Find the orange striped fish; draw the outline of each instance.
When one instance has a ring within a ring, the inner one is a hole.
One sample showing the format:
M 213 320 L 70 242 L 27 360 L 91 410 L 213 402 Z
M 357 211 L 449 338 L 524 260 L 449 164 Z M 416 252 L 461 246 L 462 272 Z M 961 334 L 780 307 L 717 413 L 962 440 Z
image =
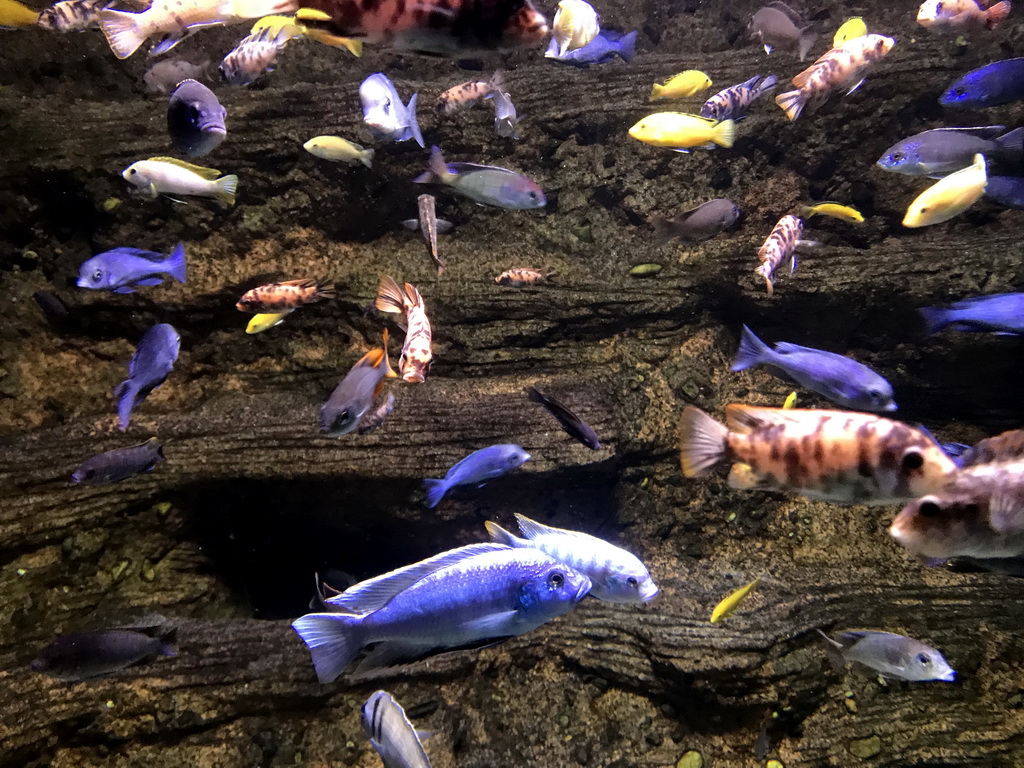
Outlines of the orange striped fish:
M 334 298 L 336 289 L 325 280 L 300 279 L 284 282 L 266 284 L 253 289 L 244 294 L 236 305 L 237 310 L 253 313 L 272 313 L 277 314 L 291 310 L 304 305 Z
M 378 310 L 391 313 L 404 313 L 406 321 L 406 337 L 399 363 L 399 368 L 403 380 L 410 383 L 422 383 L 432 363 L 431 341 L 432 333 L 424 302 L 418 290 L 406 282 L 403 290 L 393 278 L 383 274 L 379 285 L 375 305 Z
M 838 503 L 877 505 L 905 502 L 940 490 L 958 470 L 954 463 L 929 436 L 907 425 L 868 414 L 840 411 L 763 408 L 731 403 L 726 410 L 727 426 L 692 406 L 685 407 L 680 424 L 680 462 L 685 477 L 704 476 L 721 463 L 734 462 L 727 484 L 734 488 L 790 491 L 810 498 Z

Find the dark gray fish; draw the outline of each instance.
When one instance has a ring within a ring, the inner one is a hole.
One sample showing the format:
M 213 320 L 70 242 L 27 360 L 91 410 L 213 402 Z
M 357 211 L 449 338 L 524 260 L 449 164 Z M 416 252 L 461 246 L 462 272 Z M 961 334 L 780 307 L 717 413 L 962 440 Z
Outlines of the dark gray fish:
M 593 450 L 600 450 L 601 446 L 599 438 L 594 430 L 567 407 L 556 399 L 542 393 L 531 385 L 525 390 L 530 400 L 541 405 L 553 416 L 558 420 L 564 430 L 573 438 Z
M 188 79 L 180 82 L 170 96 L 167 117 L 168 131 L 177 150 L 191 157 L 199 157 L 207 154 L 220 145 L 226 136 L 225 120 L 227 112 L 210 89 L 195 80 Z
M 393 378 L 397 375 L 391 369 L 387 353 L 388 334 L 385 330 L 382 349 L 373 349 L 360 358 L 336 387 L 321 409 L 320 431 L 331 437 L 338 437 L 355 430 L 373 405 L 374 400 L 381 392 L 385 378 Z
M 735 225 L 740 216 L 740 210 L 734 202 L 728 199 L 722 198 L 706 202 L 692 209 L 678 214 L 671 220 L 661 217 L 655 217 L 652 221 L 658 241 L 665 244 L 676 237 L 689 241 L 700 241 L 712 238 Z
M 70 310 L 64 301 L 58 296 L 50 291 L 38 291 L 33 294 L 33 298 L 49 321 L 56 323 L 60 323 L 67 322 L 70 317 Z
M 180 338 L 176 330 L 169 324 L 157 324 L 148 329 L 140 341 L 135 353 L 129 363 L 129 378 L 117 386 L 114 391 L 114 396 L 118 401 L 118 411 L 120 428 L 123 432 L 128 427 L 133 409 L 143 401 L 151 391 L 163 383 L 172 370 L 180 348 Z
M 139 473 L 152 470 L 158 462 L 165 460 L 162 450 L 162 444 L 154 437 L 140 445 L 118 449 L 99 454 L 83 462 L 72 475 L 72 482 L 87 486 L 111 484 L 124 480 Z
M 420 741 L 420 735 L 411 724 L 404 710 L 391 695 L 380 689 L 370 696 L 361 709 L 361 723 L 374 748 L 380 756 L 385 768 L 430 768 L 430 762 Z
M 121 629 L 112 629 L 80 633 L 61 635 L 40 651 L 30 666 L 34 671 L 45 673 L 65 682 L 75 682 L 112 673 L 156 655 L 176 656 L 177 652 L 172 642 L 174 630 L 155 637 L 140 631 Z
M 752 17 L 748 27 L 751 36 L 756 37 L 762 42 L 766 53 L 770 54 L 775 48 L 797 54 L 800 61 L 804 61 L 817 36 L 809 27 L 803 26 L 803 22 L 795 12 L 783 3 L 775 2 L 758 10 Z
M 445 265 L 439 256 L 437 245 L 437 235 L 449 232 L 454 227 L 452 223 L 436 217 L 436 200 L 434 196 L 428 194 L 418 195 L 418 218 L 402 221 L 403 226 L 409 229 L 419 229 L 426 245 L 428 254 L 435 265 L 436 273 L 440 276 L 443 272 Z

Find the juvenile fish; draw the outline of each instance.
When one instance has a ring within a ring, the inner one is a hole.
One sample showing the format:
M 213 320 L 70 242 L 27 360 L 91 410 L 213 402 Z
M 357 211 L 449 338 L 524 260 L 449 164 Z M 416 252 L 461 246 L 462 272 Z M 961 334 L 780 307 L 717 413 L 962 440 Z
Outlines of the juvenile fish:
M 372 745 L 382 759 L 384 768 L 431 768 L 430 762 L 421 744 L 420 736 L 409 721 L 404 710 L 391 695 L 380 689 L 370 696 L 361 709 L 361 724 Z
M 882 505 L 908 501 L 940 490 L 958 468 L 930 436 L 910 426 L 871 415 L 839 411 L 760 408 L 731 403 L 726 410 L 727 427 L 695 407 L 686 406 L 680 424 L 681 465 L 685 477 L 702 477 L 722 463 L 734 463 L 728 481 L 730 487 L 744 489 L 782 490 L 820 500 L 843 504 Z
M 538 208 L 546 205 L 546 198 L 540 187 L 525 175 L 504 168 L 467 163 L 446 163 L 440 149 L 435 146 L 432 150 L 428 171 L 414 179 L 414 183 L 439 183 L 449 186 L 457 192 L 480 204 L 514 210 Z
M 154 199 L 160 194 L 171 196 L 192 196 L 213 198 L 229 205 L 234 205 L 238 181 L 238 177 L 232 174 L 221 177 L 218 170 L 191 164 L 171 157 L 154 157 L 147 160 L 134 163 L 123 171 L 122 177 L 146 196 Z
M 863 215 L 853 207 L 833 202 L 825 202 L 803 207 L 803 214 L 808 218 L 818 215 L 822 215 L 841 220 L 850 223 L 863 223 L 864 219 Z
M 559 422 L 566 433 L 582 444 L 595 451 L 601 448 L 600 441 L 594 429 L 563 404 L 554 398 L 542 393 L 534 387 L 530 386 L 525 389 L 530 400 L 541 405 Z
M 165 459 L 162 450 L 162 444 L 155 438 L 151 438 L 143 444 L 127 448 L 117 449 L 99 454 L 83 462 L 71 476 L 72 481 L 77 484 L 89 486 L 116 483 L 143 472 L 152 470 L 157 463 Z
M 600 538 L 584 533 L 544 525 L 516 513 L 516 519 L 524 538 L 520 538 L 490 521 L 484 523 L 492 541 L 512 547 L 537 549 L 589 578 L 592 584 L 590 594 L 603 601 L 617 603 L 645 603 L 654 599 L 659 591 L 648 570 L 635 555 Z
M 1024 98 L 1024 58 L 1013 58 L 992 63 L 971 71 L 952 83 L 939 100 L 942 105 L 954 108 L 976 110 L 1007 104 Z
M 546 281 L 555 274 L 552 270 L 528 268 L 524 267 L 507 270 L 497 277 L 494 281 L 499 285 L 515 287 L 524 287 L 530 285 L 534 285 Z
M 294 311 L 293 308 L 282 312 L 272 313 L 258 313 L 253 316 L 247 324 L 245 332 L 250 335 L 261 333 L 279 325 L 283 323 L 286 317 Z
M 819 630 L 819 634 L 837 649 L 844 661 L 860 663 L 879 673 L 884 677 L 914 682 L 935 681 L 954 682 L 955 674 L 939 651 L 915 639 L 887 632 L 868 630 L 853 630 L 837 633 L 834 640 Z
M 409 383 L 422 383 L 432 363 L 432 332 L 424 301 L 418 290 L 410 284 L 406 283 L 403 290 L 392 277 L 383 274 L 379 283 L 375 306 L 378 310 L 389 313 L 405 314 L 406 336 L 399 363 L 399 368 L 403 380 Z
M 786 215 L 779 220 L 756 254 L 761 264 L 753 271 L 765 280 L 768 295 L 772 296 L 774 292 L 774 280 L 777 269 L 784 260 L 791 259 L 791 274 L 795 272 L 797 261 L 796 249 L 802 246 L 809 247 L 816 245 L 814 241 L 801 240 L 804 223 L 798 216 Z
M 800 61 L 804 61 L 817 36 L 792 9 L 780 2 L 775 2 L 756 11 L 748 25 L 750 36 L 758 38 L 763 45 L 766 53 L 770 55 L 775 48 L 797 54 Z
M 740 217 L 740 210 L 732 200 L 722 198 L 708 201 L 696 207 L 680 213 L 672 219 L 656 216 L 651 221 L 658 243 L 665 244 L 676 237 L 686 241 L 697 242 L 712 238 L 734 226 Z
M 115 0 L 62 0 L 42 10 L 39 14 L 37 25 L 42 28 L 52 31 L 65 33 L 75 31 L 82 31 L 98 25 L 101 11 L 113 5 Z
M 112 629 L 89 632 L 60 635 L 39 652 L 38 656 L 31 662 L 31 669 L 70 683 L 110 674 L 158 655 L 173 657 L 178 654 L 172 642 L 173 630 L 155 638 L 141 631 L 122 629 Z
M 145 332 L 128 366 L 129 377 L 115 388 L 113 394 L 118 403 L 119 426 L 122 431 L 126 430 L 129 424 L 132 411 L 145 400 L 149 393 L 162 384 L 170 373 L 177 359 L 180 347 L 180 336 L 170 324 L 156 324 Z
M 1011 10 L 1011 1 L 1002 0 L 987 7 L 977 0 L 925 0 L 918 10 L 917 23 L 933 32 L 953 34 L 960 34 L 964 31 L 971 28 L 995 29 L 1001 22 L 1007 18 Z
M 253 313 L 280 313 L 292 310 L 305 305 L 335 298 L 335 288 L 326 280 L 299 279 L 288 281 L 271 283 L 260 286 L 245 293 L 236 304 L 236 310 Z
M 168 275 L 183 285 L 186 281 L 186 266 L 184 244 L 179 242 L 167 257 L 162 254 L 129 247 L 120 247 L 99 254 L 83 262 L 79 270 L 78 287 L 93 290 L 107 290 L 117 293 L 133 293 L 137 286 L 154 286 L 163 283 L 164 275 Z
M 935 129 L 916 134 L 900 141 L 888 149 L 876 164 L 885 170 L 906 175 L 918 176 L 941 177 L 970 166 L 975 156 L 980 154 L 993 158 L 1012 160 L 1024 155 L 1024 128 L 1018 128 L 1007 133 L 1004 126 L 983 126 L 977 127 Z
M 234 49 L 225 56 L 218 69 L 223 80 L 229 85 L 240 86 L 249 85 L 266 72 L 272 71 L 278 55 L 294 35 L 288 28 L 281 28 L 276 31 L 270 27 L 264 27 L 257 32 L 241 39 Z
M 560 55 L 558 42 L 552 38 L 545 53 L 545 57 L 564 63 L 582 68 L 586 68 L 593 64 L 607 63 L 617 57 L 628 63 L 634 58 L 637 32 L 633 31 L 623 34 L 608 30 L 602 30 L 590 43 L 578 49 Z
M 517 116 L 517 111 L 511 99 L 510 94 L 498 88 L 493 94 L 493 104 L 495 112 L 494 124 L 497 135 L 503 138 L 511 138 L 517 140 L 521 138 L 516 130 L 517 126 L 521 119 Z
M 437 506 L 450 489 L 461 485 L 482 485 L 487 481 L 508 473 L 520 466 L 531 458 L 520 446 L 512 444 L 497 444 L 473 452 L 450 468 L 444 479 L 424 479 L 427 508 L 433 508 Z
M 372 168 L 372 161 L 376 151 L 371 148 L 365 148 L 360 145 L 337 136 L 318 136 L 307 141 L 303 146 L 306 151 L 322 159 L 344 162 L 360 162 L 368 168 Z
M 713 81 L 704 73 L 697 70 L 687 70 L 670 78 L 663 84 L 654 84 L 648 100 L 651 102 L 663 99 L 682 99 L 691 97 L 711 87 Z
M 571 51 L 579 49 L 591 43 L 600 31 L 598 15 L 592 6 L 584 0 L 560 0 L 552 25 L 553 40 L 558 44 L 558 55 L 564 55 Z
M 732 148 L 735 137 L 735 123 L 731 120 L 720 122 L 695 115 L 676 112 L 663 112 L 653 114 L 641 119 L 629 129 L 629 134 L 632 138 L 651 145 L 686 152 L 693 148 L 713 149 L 717 146 Z
M 748 327 L 744 325 L 739 349 L 731 370 L 736 371 L 763 365 L 774 375 L 792 381 L 846 408 L 874 412 L 891 412 L 897 410 L 892 387 L 887 380 L 868 367 L 845 356 L 785 342 L 776 343 L 774 350 L 758 338 Z
M 500 70 L 495 72 L 489 80 L 483 81 L 468 81 L 452 87 L 440 94 L 435 105 L 435 109 L 440 115 L 449 116 L 459 111 L 473 107 L 481 100 L 491 98 L 494 92 L 504 87 L 504 76 Z
M 700 113 L 703 117 L 719 121 L 732 120 L 737 121 L 745 118 L 754 101 L 765 95 L 770 93 L 777 87 L 778 81 L 774 75 L 764 76 L 757 75 L 746 81 L 723 90 L 708 99 L 702 107 Z
M 426 245 L 428 254 L 433 262 L 438 276 L 442 274 L 445 266 L 444 262 L 440 259 L 437 244 L 437 235 L 449 232 L 453 227 L 452 223 L 436 217 L 436 200 L 431 194 L 418 195 L 417 201 L 419 215 L 417 219 L 406 220 L 401 223 L 408 229 L 419 229 Z
M 946 307 L 925 307 L 918 310 L 927 325 L 926 333 L 930 335 L 938 332 L 947 327 L 957 331 L 978 332 L 991 332 L 999 334 L 1024 334 L 1024 293 L 1007 293 L 976 297 L 956 302 Z
M 144 75 L 143 79 L 148 91 L 155 93 L 169 93 L 180 83 L 186 80 L 199 80 L 206 76 L 207 63 L 198 66 L 182 59 L 160 61 L 149 68 Z
M 918 228 L 948 221 L 966 210 L 981 198 L 985 191 L 987 180 L 987 165 L 983 155 L 977 154 L 972 165 L 942 178 L 923 192 L 911 203 L 903 220 L 902 225 L 909 228 Z
M 363 416 L 359 423 L 358 434 L 364 434 L 379 428 L 393 411 L 396 403 L 396 399 L 393 394 L 387 393 L 381 401 L 377 408 Z
M 195 157 L 206 155 L 222 143 L 226 135 L 225 119 L 227 112 L 210 89 L 195 80 L 185 80 L 177 86 L 170 96 L 167 115 L 168 131 L 177 150 L 189 156 Z
M 333 682 L 367 645 L 377 644 L 356 670 L 356 675 L 370 669 L 415 661 L 430 654 L 465 648 L 474 648 L 526 633 L 572 609 L 591 589 L 591 580 L 538 550 L 509 548 L 492 545 L 471 545 L 372 579 L 372 594 L 352 613 L 335 612 L 306 614 L 291 625 L 310 649 L 314 666 L 320 682 Z M 360 584 L 326 602 L 346 607 L 346 595 L 366 592 Z
M 380 140 L 397 142 L 411 140 L 415 140 L 421 147 L 425 147 L 416 114 L 417 93 L 413 94 L 407 105 L 403 106 L 395 86 L 389 78 L 382 73 L 376 73 L 366 78 L 360 85 L 359 92 L 364 122 L 373 136 Z
M 732 592 L 717 604 L 713 610 L 709 620 L 712 624 L 717 623 L 727 618 L 733 614 L 754 590 L 759 584 L 762 577 L 759 576 L 754 580 Z
M 330 437 L 339 437 L 356 429 L 382 390 L 385 378 L 393 378 L 397 376 L 390 366 L 387 350 L 388 342 L 388 334 L 385 330 L 382 349 L 373 349 L 366 353 L 350 370 L 333 391 L 321 409 L 320 431 Z

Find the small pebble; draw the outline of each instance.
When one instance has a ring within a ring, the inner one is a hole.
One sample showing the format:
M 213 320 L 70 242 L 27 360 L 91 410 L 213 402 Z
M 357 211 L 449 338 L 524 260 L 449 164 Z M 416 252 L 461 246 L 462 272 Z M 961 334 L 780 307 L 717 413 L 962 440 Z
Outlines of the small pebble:
M 700 752 L 695 750 L 690 750 L 683 754 L 683 755 L 676 764 L 676 768 L 703 768 L 704 764 L 703 758 Z
M 636 277 L 644 277 L 656 275 L 658 273 L 663 269 L 662 265 L 653 263 L 646 263 L 644 264 L 636 265 L 629 270 L 629 275 Z
M 877 736 L 873 736 L 863 739 L 852 741 L 849 746 L 850 753 L 859 758 L 864 759 L 868 759 L 878 755 L 881 751 L 881 739 Z
M 103 201 L 102 206 L 103 210 L 108 213 L 112 212 L 120 206 L 122 201 L 119 199 L 114 197 L 110 197 Z

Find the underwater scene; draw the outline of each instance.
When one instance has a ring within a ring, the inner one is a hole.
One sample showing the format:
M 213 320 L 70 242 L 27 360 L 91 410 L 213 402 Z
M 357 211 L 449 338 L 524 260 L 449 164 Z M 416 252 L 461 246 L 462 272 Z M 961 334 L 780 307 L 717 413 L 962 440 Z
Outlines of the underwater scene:
M 0 0 L 0 768 L 529 768 L 1022 767 L 1024 761 L 1024 8 L 1008 0 L 186 0 Z

